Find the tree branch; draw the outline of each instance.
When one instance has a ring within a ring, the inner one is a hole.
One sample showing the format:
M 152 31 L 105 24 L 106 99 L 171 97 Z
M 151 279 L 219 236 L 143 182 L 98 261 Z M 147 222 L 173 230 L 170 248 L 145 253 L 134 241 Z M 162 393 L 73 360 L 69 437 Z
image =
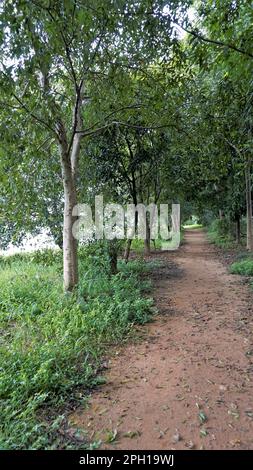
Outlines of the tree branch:
M 117 126 L 122 126 L 134 129 L 141 130 L 154 130 L 171 127 L 171 126 L 175 127 L 171 124 L 169 124 L 157 126 L 144 126 L 132 125 L 125 122 L 117 121 L 113 121 L 109 123 L 96 129 L 89 131 L 90 130 L 76 131 L 76 133 L 81 133 L 83 138 L 84 137 L 96 134 L 101 132 L 105 130 L 114 125 Z
M 81 108 L 82 104 L 83 81 L 84 80 L 81 80 L 81 84 L 77 87 L 76 92 L 76 101 L 74 110 L 73 123 L 73 128 L 72 133 L 68 147 L 68 154 L 70 154 L 70 153 L 75 136 L 77 132 L 77 128 L 82 126 Z
M 174 21 L 174 24 L 183 30 L 187 33 L 193 36 L 203 42 L 209 43 L 215 45 L 233 50 L 234 51 L 238 52 L 251 58 L 253 58 L 253 54 L 238 47 L 224 42 L 219 40 L 214 40 L 206 37 L 194 30 L 190 30 L 182 26 L 178 23 Z
M 135 104 L 137 105 L 132 105 L 124 106 L 113 111 L 104 117 L 104 121 L 108 119 L 119 112 L 129 109 L 138 109 L 143 105 L 139 104 Z M 102 121 L 98 121 L 84 131 L 85 132 L 89 131 L 93 129 L 97 126 L 103 123 L 100 122 Z M 77 131 L 77 133 L 83 133 L 83 131 Z
M 57 135 L 54 129 L 46 122 L 38 116 L 31 111 L 29 109 L 20 99 L 16 94 L 12 93 L 12 95 L 18 102 L 23 109 L 34 119 L 42 125 L 48 129 L 55 135 Z

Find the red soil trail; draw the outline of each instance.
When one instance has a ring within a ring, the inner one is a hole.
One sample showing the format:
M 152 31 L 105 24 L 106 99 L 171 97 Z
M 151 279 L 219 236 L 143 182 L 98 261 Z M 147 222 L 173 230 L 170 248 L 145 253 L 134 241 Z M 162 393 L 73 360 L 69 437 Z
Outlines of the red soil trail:
M 101 448 L 108 449 L 199 449 L 253 449 L 253 394 L 252 385 L 253 361 L 253 342 L 252 293 L 239 276 L 230 275 L 218 258 L 212 246 L 208 243 L 202 230 L 186 231 L 185 244 L 176 252 L 153 255 L 164 260 L 165 266 L 157 270 L 154 276 L 156 306 L 160 313 L 152 323 L 142 328 L 145 333 L 141 341 L 121 348 L 112 355 L 106 375 L 107 383 L 92 393 L 88 410 L 79 409 L 69 418 L 72 425 L 85 429 L 90 440 L 102 440 Z M 117 432 L 114 442 L 108 444 L 108 430 Z

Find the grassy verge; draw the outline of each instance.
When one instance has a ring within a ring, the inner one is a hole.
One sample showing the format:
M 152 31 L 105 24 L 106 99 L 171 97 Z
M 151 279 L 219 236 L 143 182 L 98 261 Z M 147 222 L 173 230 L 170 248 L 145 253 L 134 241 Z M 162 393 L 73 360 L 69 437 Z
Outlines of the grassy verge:
M 241 218 L 241 236 L 240 243 L 236 242 L 235 237 L 235 224 L 227 219 L 226 218 L 222 219 L 216 219 L 208 226 L 207 231 L 208 237 L 210 242 L 214 244 L 218 247 L 222 249 L 228 250 L 232 249 L 239 253 L 241 252 L 245 252 L 246 246 L 246 222 L 245 218 Z
M 144 245 L 144 241 L 141 239 L 133 239 L 132 242 L 131 246 L 131 250 L 138 254 L 140 254 L 144 253 L 145 249 Z M 156 240 L 155 239 L 155 243 L 151 240 L 150 246 L 151 250 L 152 251 L 158 249 L 156 250 L 160 250 L 162 246 L 162 243 L 160 239 Z
M 131 246 L 131 250 L 138 254 L 144 254 L 145 252 L 144 241 L 141 239 L 133 239 L 132 242 Z M 156 239 L 155 241 L 151 240 L 150 248 L 152 253 L 152 251 L 161 250 L 163 246 L 163 241 L 160 239 Z M 180 243 L 182 243 L 184 239 L 184 231 L 185 227 L 181 227 L 180 234 Z M 193 226 L 195 227 L 193 228 L 198 228 L 203 227 L 199 225 L 198 227 Z
M 253 261 L 252 254 L 245 255 L 244 253 L 241 257 L 243 259 L 239 259 L 232 263 L 230 267 L 230 272 L 233 274 L 238 274 L 248 276 L 253 276 Z
M 62 293 L 62 271 L 60 254 L 48 251 L 36 253 L 32 255 L 16 255 L 10 258 L 0 260 L 0 283 L 1 287 L 0 310 L 0 449 L 40 449 L 71 448 L 73 443 L 60 440 L 58 431 L 65 415 L 58 416 L 53 410 L 61 406 L 73 391 L 91 387 L 98 379 L 94 378 L 101 356 L 109 346 L 125 340 L 135 323 L 143 324 L 149 320 L 152 314 L 152 300 L 145 297 L 141 291 L 149 286 L 140 282 L 140 273 L 151 268 L 148 263 L 133 261 L 126 265 L 121 262 L 119 274 L 111 277 L 108 271 L 108 260 L 102 251 L 96 250 L 96 254 L 87 252 L 81 254 L 80 281 L 78 291 L 70 296 Z M 41 417 L 50 415 L 50 419 Z
M 228 249 L 232 248 L 236 246 L 233 238 L 229 233 L 227 222 L 228 221 L 219 220 L 215 220 L 208 228 L 207 234 L 208 236 L 208 240 L 213 244 L 220 248 L 224 249 Z

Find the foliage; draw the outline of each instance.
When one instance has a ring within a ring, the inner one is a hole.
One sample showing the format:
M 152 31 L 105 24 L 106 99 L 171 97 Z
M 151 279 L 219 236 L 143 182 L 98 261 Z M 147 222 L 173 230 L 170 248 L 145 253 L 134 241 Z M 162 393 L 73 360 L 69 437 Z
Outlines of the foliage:
M 253 260 L 252 258 L 248 258 L 246 259 L 242 259 L 244 260 L 234 262 L 230 267 L 230 272 L 233 274 L 238 274 L 248 276 L 253 276 Z
M 66 139 L 68 158 L 73 149 L 77 134 L 82 128 L 86 146 L 90 135 L 98 136 L 104 129 L 113 132 L 115 127 L 135 125 L 141 113 L 143 126 L 155 126 L 169 120 L 165 103 L 169 102 L 169 94 L 164 87 L 168 70 L 170 70 L 170 82 L 176 76 L 169 63 L 172 56 L 179 66 L 183 62 L 183 52 L 178 38 L 174 31 L 173 20 L 187 10 L 190 1 L 172 0 L 169 17 L 163 16 L 164 0 L 155 0 L 151 5 L 149 0 L 135 3 L 128 1 L 107 2 L 103 0 L 81 0 L 77 2 L 56 1 L 51 4 L 43 0 L 32 2 L 21 0 L 2 1 L 0 16 L 1 29 L 0 44 L 1 66 L 1 130 L 4 137 L 1 141 L 0 150 L 1 157 L 0 174 L 2 182 L 0 196 L 1 209 L 0 230 L 3 247 L 10 239 L 18 243 L 24 231 L 34 233 L 38 228 L 48 227 L 58 244 L 62 245 L 61 231 L 62 227 L 63 193 L 61 168 L 63 155 L 59 155 L 59 148 Z M 80 160 L 85 160 L 86 148 L 79 148 Z M 82 194 L 83 181 L 78 181 L 78 193 Z M 84 193 L 87 198 L 87 186 Z
M 0 354 L 1 358 L 0 377 L 0 427 L 1 431 L 0 444 L 1 449 L 44 449 L 56 447 L 57 432 L 60 422 L 48 421 L 40 416 L 40 410 L 42 406 L 50 411 L 52 407 L 64 402 L 71 390 L 79 386 L 90 386 L 102 353 L 108 345 L 124 341 L 134 323 L 144 323 L 148 321 L 152 312 L 152 300 L 142 297 L 141 292 L 142 286 L 138 278 L 143 269 L 148 269 L 144 263 L 130 262 L 126 269 L 111 277 L 108 274 L 108 261 L 105 256 L 96 258 L 88 253 L 82 257 L 80 286 L 74 296 L 62 294 L 61 267 L 57 253 L 53 254 L 48 252 L 20 257 L 16 255 L 7 261 L 1 260 L 0 271 L 1 292 L 0 309 L 0 327 L 1 333 Z
M 59 247 L 63 245 L 63 210 L 65 206 L 65 273 L 71 273 L 76 265 L 76 245 L 70 237 L 73 220 L 67 220 L 76 202 L 91 202 L 96 194 L 103 193 L 105 201 L 120 203 L 181 202 L 183 223 L 196 214 L 196 221 L 209 225 L 208 237 L 212 243 L 225 248 L 233 246 L 235 221 L 238 235 L 240 222 L 246 210 L 245 193 L 251 194 L 253 107 L 252 6 L 250 1 L 178 0 L 109 1 L 103 0 L 53 1 L 2 0 L 0 11 L 1 104 L 0 115 L 0 244 L 5 249 L 10 241 L 18 245 L 27 233 L 36 234 L 43 229 L 50 231 Z M 49 250 L 0 258 L 1 307 L 0 318 L 0 423 L 2 448 L 49 448 L 54 446 L 60 419 L 50 425 L 38 416 L 42 406 L 49 409 L 63 401 L 75 387 L 91 385 L 100 356 L 107 346 L 124 340 L 135 322 L 144 323 L 150 319 L 152 301 L 142 296 L 141 289 L 149 289 L 148 283 L 140 284 L 140 275 L 148 269 L 144 261 L 119 262 L 113 276 L 111 266 L 122 246 L 113 240 L 111 244 L 101 242 L 79 247 L 80 281 L 77 286 L 77 272 L 67 283 L 74 291 L 72 296 L 62 294 L 62 252 Z M 252 275 L 252 259 L 248 257 L 233 264 L 230 271 Z M 133 240 L 132 247 L 138 253 L 143 252 L 143 241 Z M 176 31 L 179 23 L 188 33 L 183 37 Z M 189 6 L 194 6 L 193 21 L 188 16 Z M 216 220 L 219 213 L 224 215 L 223 220 Z M 248 193 L 245 186 L 245 173 L 248 184 Z
M 232 247 L 234 243 L 233 238 L 230 231 L 230 225 L 228 220 L 224 219 L 218 220 L 219 219 L 215 220 L 214 220 L 208 228 L 208 237 L 210 242 L 221 248 L 228 248 Z

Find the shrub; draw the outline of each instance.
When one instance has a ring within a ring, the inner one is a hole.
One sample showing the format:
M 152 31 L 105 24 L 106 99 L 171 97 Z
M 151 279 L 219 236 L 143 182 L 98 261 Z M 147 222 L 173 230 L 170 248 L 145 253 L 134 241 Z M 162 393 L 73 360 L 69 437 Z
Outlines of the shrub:
M 244 259 L 240 261 L 234 262 L 230 267 L 230 272 L 233 274 L 237 274 L 249 276 L 253 276 L 253 259 L 247 258 L 249 259 Z

